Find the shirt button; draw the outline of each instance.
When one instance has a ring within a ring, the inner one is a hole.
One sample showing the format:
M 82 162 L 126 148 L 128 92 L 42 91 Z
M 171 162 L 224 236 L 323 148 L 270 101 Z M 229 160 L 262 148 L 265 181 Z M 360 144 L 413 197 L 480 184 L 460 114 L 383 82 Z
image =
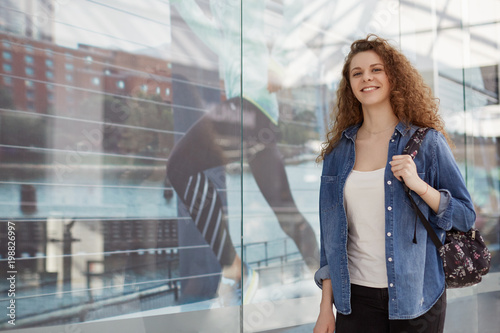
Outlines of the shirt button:
M 389 284 L 390 287 L 394 287 L 394 284 L 392 283 Z
M 392 262 L 393 259 L 390 257 L 388 259 L 389 262 Z
M 392 207 L 390 205 L 387 209 L 390 211 L 392 211 Z
M 389 180 L 388 182 L 387 180 L 387 184 L 390 185 L 393 183 Z
M 389 237 L 392 235 L 391 232 L 388 232 L 387 235 Z
M 392 139 L 391 142 L 394 142 L 396 140 Z

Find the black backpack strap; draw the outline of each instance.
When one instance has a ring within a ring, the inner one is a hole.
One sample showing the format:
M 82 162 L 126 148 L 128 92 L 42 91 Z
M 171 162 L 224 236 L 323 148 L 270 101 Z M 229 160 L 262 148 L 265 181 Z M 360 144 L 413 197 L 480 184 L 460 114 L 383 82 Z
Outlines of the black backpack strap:
M 410 138 L 405 147 L 403 150 L 402 155 L 407 154 L 411 156 L 413 160 L 414 159 L 418 153 L 420 147 L 422 143 L 425 136 L 430 129 L 431 128 L 418 128 L 413 134 Z M 410 190 L 405 184 L 403 180 L 403 185 L 406 193 L 409 194 Z
M 414 160 L 418 152 L 420 147 L 422 143 L 425 136 L 430 129 L 431 128 L 418 128 L 414 133 L 409 140 L 402 153 L 403 154 L 409 154 Z
M 411 190 L 402 181 L 404 188 L 405 192 L 411 203 L 413 208 L 417 214 L 428 233 L 431 239 L 435 245 L 438 250 L 442 245 L 442 243 L 430 224 L 418 207 L 416 203 L 411 195 Z M 420 147 L 422 143 L 425 136 L 430 129 L 431 128 L 418 128 L 414 133 L 409 140 L 403 151 L 403 154 L 409 154 L 414 160 L 418 152 Z M 413 242 L 417 244 L 416 237 L 416 224 L 415 226 L 414 237 Z
M 410 191 L 405 185 L 405 191 L 411 203 L 413 208 L 417 214 L 428 233 L 430 237 L 437 249 L 438 249 L 443 245 L 441 241 L 434 230 L 417 205 L 410 193 Z M 415 225 L 414 243 L 416 243 L 416 227 Z

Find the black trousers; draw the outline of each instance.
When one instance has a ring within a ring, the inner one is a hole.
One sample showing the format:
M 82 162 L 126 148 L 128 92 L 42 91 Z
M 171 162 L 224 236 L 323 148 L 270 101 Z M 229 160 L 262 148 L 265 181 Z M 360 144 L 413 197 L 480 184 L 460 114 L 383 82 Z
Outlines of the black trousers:
M 406 320 L 388 320 L 388 310 L 389 298 L 387 288 L 372 288 L 356 285 L 351 285 L 351 307 L 352 311 L 350 315 L 344 315 L 337 313 L 335 333 L 438 333 L 442 333 L 444 329 L 444 325 L 446 309 L 446 290 L 443 294 L 429 311 L 417 318 Z

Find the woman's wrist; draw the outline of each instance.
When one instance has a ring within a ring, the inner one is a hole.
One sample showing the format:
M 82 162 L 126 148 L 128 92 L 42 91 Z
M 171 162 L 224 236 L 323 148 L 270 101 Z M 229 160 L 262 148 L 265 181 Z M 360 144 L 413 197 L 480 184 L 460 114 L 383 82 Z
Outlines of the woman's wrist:
M 332 308 L 333 306 L 333 295 L 324 294 L 321 299 L 320 303 L 320 307 L 323 308 Z
M 425 181 L 421 180 L 421 183 L 416 188 L 412 189 L 414 193 L 415 193 L 421 197 L 424 196 L 428 193 L 430 187 Z
M 320 310 L 332 310 L 333 308 L 333 295 L 329 294 L 331 295 L 323 295 L 323 296 L 320 303 Z
M 421 197 L 422 197 L 427 194 L 427 193 L 429 189 L 429 185 L 427 184 L 426 183 L 425 190 L 423 192 L 419 193 L 416 193 Z
M 330 302 L 321 302 L 320 305 L 320 312 L 326 311 L 329 312 L 333 310 L 333 302 L 329 303 Z

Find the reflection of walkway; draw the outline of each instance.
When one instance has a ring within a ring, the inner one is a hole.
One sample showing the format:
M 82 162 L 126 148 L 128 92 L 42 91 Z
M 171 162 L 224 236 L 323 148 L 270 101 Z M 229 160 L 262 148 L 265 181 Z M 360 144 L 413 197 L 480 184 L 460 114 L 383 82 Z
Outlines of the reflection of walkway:
M 168 314 L 186 311 L 198 311 L 221 306 L 217 298 L 183 305 L 178 303 L 180 281 L 187 278 L 192 279 L 197 277 L 179 277 L 177 272 L 169 271 L 164 272 L 165 279 L 159 279 L 155 281 L 141 280 L 138 276 L 135 284 L 128 286 L 119 285 L 115 286 L 109 284 L 109 278 L 116 278 L 117 276 L 94 275 L 91 279 L 96 280 L 102 278 L 108 281 L 108 285 L 94 290 L 82 289 L 64 293 L 58 293 L 53 290 L 49 293 L 44 292 L 40 289 L 32 291 L 40 295 L 17 299 L 17 303 L 22 309 L 22 313 L 17 321 L 16 327 L 53 325 L 62 322 L 70 322 L 91 321 L 114 317 L 127 318 L 146 315 L 144 311 L 150 311 L 157 314 Z M 310 275 L 304 273 L 305 267 L 300 253 L 287 250 L 287 238 L 270 242 L 262 242 L 245 245 L 244 252 L 251 253 L 256 260 L 250 264 L 259 272 L 261 278 L 260 288 L 253 302 L 271 301 L 275 299 L 284 299 L 305 297 L 314 295 L 317 291 Z M 2 318 L 0 322 L 0 327 L 7 327 L 6 320 Z M 281 245 L 282 248 L 279 255 L 275 249 Z M 128 289 L 129 293 L 122 293 L 121 289 Z M 259 248 L 272 250 L 268 251 L 258 250 Z M 4 306 L 4 301 L 0 301 L 0 306 Z M 29 289 L 22 292 L 29 293 Z M 174 263 L 173 268 L 178 268 Z
M 476 286 L 469 288 L 447 290 L 448 304 L 445 325 L 445 332 L 464 332 L 485 333 L 489 332 L 494 333 L 499 332 L 500 322 L 500 272 L 490 273 L 483 277 L 483 281 Z
M 151 310 L 142 307 L 141 301 L 137 298 L 134 300 L 130 299 L 130 307 L 134 307 L 136 312 L 94 321 L 82 327 L 84 331 L 107 332 L 111 326 L 115 332 L 155 332 L 165 328 L 165 323 L 168 322 L 168 327 L 179 327 L 173 332 L 231 332 L 237 332 L 240 324 L 240 307 L 218 308 L 215 302 L 211 301 L 159 308 Z M 253 303 L 244 307 L 243 312 L 244 332 L 276 333 L 308 333 L 312 331 L 317 314 L 318 294 L 308 297 L 297 298 L 291 293 L 310 288 L 317 291 L 315 285 L 311 286 L 310 281 L 297 281 L 281 285 L 277 285 L 261 288 L 255 298 Z M 460 289 L 448 290 L 448 301 L 447 318 L 445 324 L 445 333 L 482 333 L 497 332 L 500 325 L 500 292 L 498 282 L 500 278 L 500 273 L 496 272 L 486 275 L 482 283 L 475 287 Z M 54 328 L 39 327 L 29 331 L 35 333 L 51 333 Z M 129 329 L 134 326 L 135 331 Z
M 145 287 L 130 294 L 123 294 L 125 259 L 113 260 L 114 256 L 126 256 L 126 252 L 137 252 L 140 261 L 141 255 L 139 250 L 124 248 L 123 254 L 106 254 L 104 248 L 104 230 L 102 221 L 153 221 L 169 220 L 190 223 L 189 219 L 178 219 L 174 200 L 167 203 L 163 197 L 163 181 L 135 184 L 117 182 L 119 172 L 131 168 L 137 170 L 156 169 L 151 166 L 96 167 L 76 166 L 63 182 L 56 182 L 52 168 L 41 167 L 15 166 L 25 177 L 16 177 L 16 184 L 8 179 L 0 179 L 0 201 L 2 215 L 17 218 L 44 221 L 49 217 L 60 216 L 72 217 L 77 220 L 73 228 L 73 236 L 82 240 L 73 245 L 73 264 L 90 260 L 100 260 L 107 255 L 114 264 L 109 270 L 119 272 L 102 285 L 98 276 L 92 278 L 93 302 L 89 300 L 85 279 L 72 282 L 72 293 L 56 294 L 57 289 L 24 290 L 22 294 L 35 295 L 20 301 L 19 318 L 30 321 L 34 313 L 40 314 L 38 319 L 55 323 L 62 317 L 67 316 L 77 322 L 81 320 L 92 320 L 106 316 L 144 311 L 150 309 L 160 309 L 165 312 L 174 311 L 184 311 L 185 305 L 181 309 L 175 299 L 175 290 L 162 286 L 170 282 L 177 284 L 180 278 L 174 270 L 170 280 L 167 273 L 155 279 L 149 277 L 129 282 L 141 282 Z M 315 286 L 293 241 L 287 238 L 276 222 L 274 215 L 262 196 L 250 173 L 243 172 L 227 174 L 227 189 L 229 196 L 228 211 L 230 232 L 234 232 L 234 239 L 239 239 L 241 223 L 240 195 L 242 190 L 240 186 L 243 176 L 245 202 L 244 227 L 244 256 L 252 266 L 261 272 L 261 284 L 256 299 L 264 299 L 266 288 L 285 288 L 302 283 Z M 286 166 L 289 177 L 293 179 L 292 190 L 299 208 L 313 221 L 317 218 L 317 195 L 318 179 L 314 177 L 320 170 L 311 162 Z M 38 210 L 34 215 L 23 215 L 19 208 L 20 182 L 33 183 L 37 189 Z M 298 293 L 286 295 L 288 297 L 309 296 L 310 289 L 297 288 Z M 192 309 L 207 309 L 207 302 L 190 304 Z M 37 284 L 37 274 L 22 277 L 30 283 Z M 79 275 L 85 277 L 86 264 L 78 264 Z M 144 247 L 142 253 L 159 252 L 154 248 L 150 249 Z M 38 252 L 40 262 L 50 254 Z M 160 264 L 162 258 L 157 257 L 150 260 Z M 159 280 L 156 285 L 144 285 L 153 280 Z M 62 267 L 58 265 L 55 271 L 62 275 Z M 0 177 L 5 177 L 11 172 L 0 172 Z M 144 242 L 146 237 L 138 236 L 138 240 Z M 99 258 L 92 258 L 91 254 L 99 254 Z M 4 165 L 0 165 L 0 170 L 6 170 Z M 313 227 L 317 228 L 318 224 L 313 222 Z M 163 249 L 161 255 L 166 256 Z M 50 294 L 43 297 L 37 295 Z M 5 306 L 2 300 L 0 306 Z

